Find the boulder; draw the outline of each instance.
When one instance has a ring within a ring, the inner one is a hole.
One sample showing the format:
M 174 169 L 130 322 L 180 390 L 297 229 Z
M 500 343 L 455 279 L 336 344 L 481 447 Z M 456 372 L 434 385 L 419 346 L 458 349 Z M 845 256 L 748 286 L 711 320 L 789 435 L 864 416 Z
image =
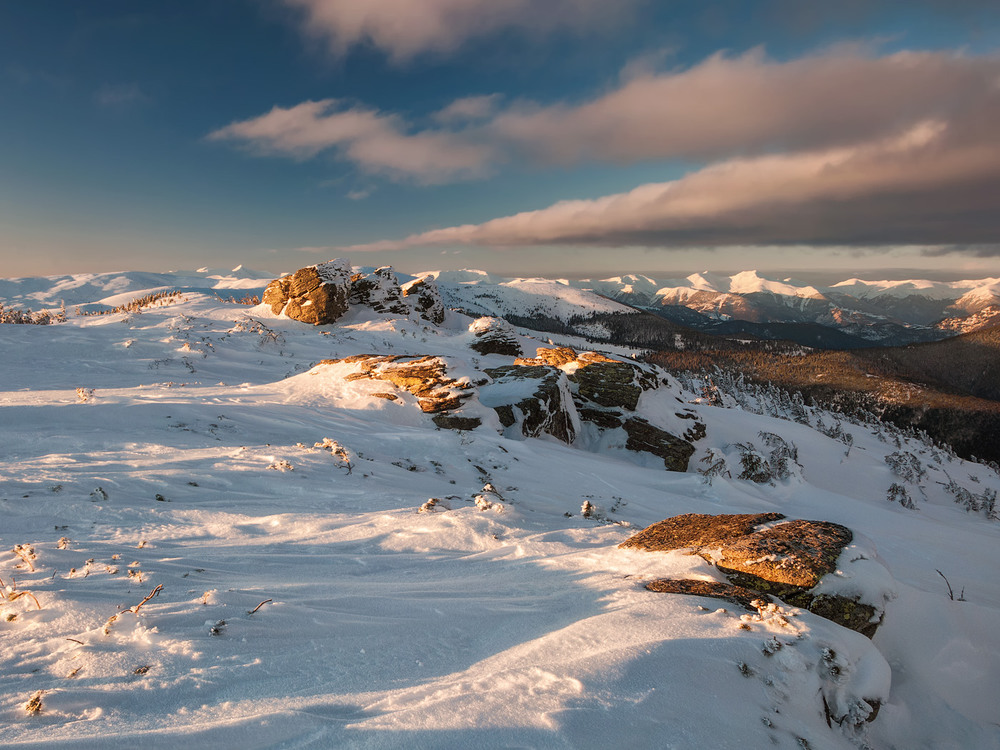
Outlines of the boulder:
M 349 300 L 351 304 L 366 306 L 377 312 L 404 316 L 409 313 L 409 307 L 403 300 L 403 293 L 391 267 L 385 266 L 365 274 L 360 273 L 352 275 L 350 279 Z
M 470 323 L 469 330 L 475 335 L 475 340 L 470 344 L 470 348 L 482 355 L 495 354 L 518 357 L 522 354 L 522 350 L 512 327 L 507 321 L 497 318 L 489 317 L 481 317 Z
M 835 570 L 840 553 L 854 539 L 850 529 L 835 523 L 819 521 L 793 520 L 765 530 L 755 532 L 740 538 L 731 539 L 721 548 L 721 555 L 716 561 L 717 566 L 733 580 L 743 581 L 759 590 L 771 591 L 780 596 L 816 586 L 822 577 Z
M 841 555 L 855 538 L 851 530 L 838 524 L 823 521 L 793 520 L 770 525 L 785 518 L 779 513 L 721 515 L 688 514 L 667 519 L 652 525 L 622 543 L 619 547 L 663 551 L 687 549 L 713 563 L 734 586 L 753 592 L 756 599 L 768 594 L 872 638 L 880 623 L 884 602 L 893 595 L 887 590 L 882 592 L 882 601 L 864 601 L 863 594 L 845 595 L 836 592 L 837 585 L 827 586 L 830 574 L 843 575 L 838 566 L 869 566 L 863 570 L 872 582 L 880 575 L 887 580 L 891 578 L 872 553 L 858 555 L 844 564 Z M 655 590 L 671 593 L 692 593 L 688 591 L 670 590 L 665 584 Z
M 327 262 L 303 268 L 292 274 L 284 276 L 269 283 L 264 292 L 263 302 L 269 305 L 275 314 L 284 314 L 293 319 L 316 325 L 334 324 L 348 309 L 350 267 L 346 260 L 336 259 Z
M 695 452 L 694 446 L 688 441 L 673 435 L 651 424 L 647 420 L 637 417 L 633 417 L 625 420 L 623 427 L 627 434 L 626 449 L 634 451 L 651 453 L 663 459 L 665 468 L 671 471 L 686 472 L 689 460 Z
M 401 288 L 404 299 L 419 316 L 433 325 L 440 325 L 444 322 L 446 309 L 435 281 L 431 276 L 425 276 L 413 280 L 405 284 Z
M 670 551 L 689 548 L 699 551 L 705 548 L 712 548 L 733 539 L 737 539 L 753 533 L 758 526 L 786 518 L 782 513 L 772 513 L 715 515 L 705 514 L 686 514 L 669 518 L 651 525 L 620 544 L 619 548 L 637 548 L 649 551 Z

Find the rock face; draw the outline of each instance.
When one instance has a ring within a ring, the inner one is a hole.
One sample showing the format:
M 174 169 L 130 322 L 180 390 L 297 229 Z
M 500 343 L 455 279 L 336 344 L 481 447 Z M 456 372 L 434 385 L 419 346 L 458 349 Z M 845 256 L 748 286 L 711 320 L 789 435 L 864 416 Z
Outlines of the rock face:
M 369 307 L 378 313 L 387 313 L 406 316 L 409 312 L 409 308 L 403 300 L 403 293 L 391 267 L 385 266 L 366 274 L 354 274 L 350 278 L 349 303 Z
M 663 551 L 688 549 L 714 563 L 732 584 L 757 595 L 770 594 L 872 638 L 881 621 L 881 602 L 864 602 L 861 596 L 845 596 L 816 590 L 823 578 L 836 571 L 841 554 L 854 538 L 849 528 L 829 522 L 798 520 L 770 525 L 785 518 L 779 513 L 720 515 L 688 514 L 667 519 L 651 526 L 622 543 L 619 547 Z
M 518 357 L 523 353 L 511 325 L 502 319 L 490 317 L 481 317 L 471 323 L 468 329 L 475 335 L 475 341 L 469 345 L 475 351 L 483 355 L 496 354 Z
M 626 363 L 609 360 L 588 362 L 574 373 L 574 378 L 578 385 L 579 395 L 583 398 L 605 407 L 619 407 L 634 411 L 643 390 L 636 377 L 636 368 Z
M 502 425 L 509 429 L 516 427 L 523 437 L 537 437 L 543 434 L 548 434 L 568 444 L 572 443 L 576 433 L 572 413 L 572 404 L 566 377 L 559 369 L 542 365 L 520 365 L 516 364 L 484 370 L 494 380 L 494 387 L 482 389 L 480 395 L 481 402 L 496 409 Z
M 420 317 L 434 325 L 440 325 L 444 322 L 446 309 L 436 283 L 432 277 L 426 276 L 408 282 L 401 287 L 402 293 L 405 300 Z
M 465 401 L 473 395 L 473 383 L 460 381 L 447 376 L 447 364 L 441 357 L 394 355 L 356 355 L 340 360 L 323 360 L 320 364 L 358 363 L 360 370 L 345 377 L 349 381 L 362 379 L 381 380 L 392 384 L 416 396 L 421 411 L 435 415 L 434 420 L 438 426 L 453 429 L 473 429 L 481 424 L 479 417 L 460 417 L 449 413 L 461 408 Z M 392 394 L 379 393 L 380 397 L 386 398 Z
M 275 314 L 283 313 L 296 320 L 317 325 L 331 324 L 337 321 L 348 309 L 350 267 L 346 260 L 336 259 L 324 263 L 306 267 L 269 283 L 264 292 L 263 302 L 269 305 Z
M 687 470 L 689 460 L 695 451 L 694 446 L 689 442 L 652 425 L 647 420 L 637 417 L 633 417 L 625 421 L 623 426 L 628 436 L 625 447 L 630 450 L 649 453 L 663 458 L 665 469 L 682 472 Z

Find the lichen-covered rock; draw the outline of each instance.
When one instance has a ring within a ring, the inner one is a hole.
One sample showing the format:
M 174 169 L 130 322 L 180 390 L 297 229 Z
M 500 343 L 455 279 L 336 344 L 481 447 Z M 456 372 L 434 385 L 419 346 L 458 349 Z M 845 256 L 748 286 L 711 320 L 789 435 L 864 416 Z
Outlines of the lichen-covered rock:
M 650 582 L 644 587 L 648 590 L 659 593 L 666 593 L 701 596 L 721 599 L 738 605 L 752 612 L 758 609 L 751 603 L 758 600 L 768 602 L 772 601 L 766 594 L 747 588 L 719 582 L 690 579 L 657 579 Z
M 821 594 L 812 598 L 805 606 L 811 612 L 864 635 L 872 639 L 881 623 L 881 617 L 875 607 L 856 599 L 843 596 Z
M 579 367 L 572 377 L 578 386 L 578 392 L 581 397 L 605 407 L 621 407 L 634 412 L 643 389 L 636 383 L 635 367 L 627 363 L 612 361 L 588 363 L 585 367 Z
M 552 348 L 540 347 L 536 349 L 536 360 L 549 366 L 558 367 L 576 361 L 578 356 L 576 351 L 570 347 L 558 347 Z
M 854 534 L 844 526 L 824 521 L 793 520 L 762 528 L 785 517 L 778 513 L 725 515 L 688 514 L 667 519 L 652 525 L 622 543 L 619 547 L 663 551 L 688 549 L 710 561 L 736 586 L 755 593 L 775 596 L 790 604 L 808 609 L 816 614 L 872 638 L 881 621 L 884 601 L 894 595 L 883 590 L 881 602 L 866 602 L 860 594 L 831 593 L 827 582 L 843 575 L 838 569 L 843 551 L 853 542 Z M 851 564 L 866 564 L 870 588 L 874 569 L 890 579 L 888 572 L 870 557 L 859 555 Z M 684 591 L 671 591 L 665 584 L 657 589 L 671 593 L 689 593 Z
M 507 321 L 497 318 L 489 317 L 481 317 L 470 323 L 469 330 L 475 335 L 475 340 L 470 344 L 470 348 L 483 355 L 496 354 L 518 357 L 522 354 L 522 350 L 512 327 Z
M 689 548 L 699 551 L 706 548 L 713 548 L 727 542 L 747 536 L 764 524 L 784 519 L 785 515 L 775 512 L 754 514 L 685 514 L 669 518 L 651 525 L 620 544 L 619 548 L 636 548 L 651 551 L 670 551 Z
M 405 284 L 401 288 L 404 299 L 420 317 L 434 325 L 440 325 L 444 322 L 446 309 L 436 283 L 431 276 L 425 276 L 413 280 Z
M 565 375 L 558 369 L 541 365 L 509 365 L 484 370 L 494 381 L 494 387 L 481 389 L 480 402 L 495 409 L 503 425 L 510 429 L 520 422 L 519 432 L 526 437 L 536 437 L 546 433 L 568 444 L 573 443 L 576 433 L 572 411 L 573 405 Z M 516 387 L 520 382 L 521 388 Z
M 293 319 L 316 325 L 333 324 L 348 310 L 349 301 L 350 267 L 346 260 L 336 259 L 323 263 L 306 267 L 269 283 L 264 292 L 263 302 L 269 305 L 275 314 L 283 313 Z
M 354 274 L 350 279 L 349 302 L 353 304 L 369 307 L 376 312 L 406 316 L 409 312 L 409 308 L 403 300 L 403 293 L 391 267 L 385 266 L 366 274 Z
M 623 426 L 627 434 L 626 449 L 634 451 L 645 452 L 661 457 L 667 470 L 682 472 L 687 470 L 689 460 L 695 451 L 694 446 L 689 442 L 650 424 L 647 420 L 638 417 L 634 417 L 626 420 Z
M 840 553 L 854 539 L 850 529 L 835 523 L 819 521 L 794 520 L 728 542 L 722 548 L 716 564 L 724 573 L 759 590 L 772 591 L 780 596 L 785 586 L 790 589 L 809 589 L 817 585 L 822 577 L 835 570 Z

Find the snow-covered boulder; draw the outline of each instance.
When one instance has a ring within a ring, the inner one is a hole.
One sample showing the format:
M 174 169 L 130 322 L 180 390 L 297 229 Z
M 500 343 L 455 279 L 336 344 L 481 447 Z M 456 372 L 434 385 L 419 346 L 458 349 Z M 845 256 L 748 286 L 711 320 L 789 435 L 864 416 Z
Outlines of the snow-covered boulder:
M 393 355 L 355 355 L 339 360 L 322 360 L 319 365 L 356 364 L 358 369 L 344 377 L 348 381 L 366 379 L 383 381 L 415 396 L 421 412 L 434 414 L 433 421 L 437 426 L 450 429 L 469 430 L 477 427 L 482 423 L 479 417 L 457 415 L 450 413 L 460 409 L 474 394 L 474 385 L 465 378 L 454 378 L 447 375 L 448 363 L 444 358 L 431 356 Z M 392 393 L 378 393 L 380 397 L 395 400 L 399 397 Z
M 432 276 L 424 276 L 403 284 L 401 288 L 404 299 L 419 316 L 434 325 L 440 325 L 444 322 L 446 309 L 443 302 L 437 285 Z
M 403 292 L 391 267 L 385 266 L 376 269 L 370 273 L 358 273 L 351 276 L 350 281 L 349 301 L 353 305 L 367 306 L 376 312 L 406 316 L 409 312 L 409 308 L 403 300 Z
M 838 524 L 823 521 L 787 520 L 779 513 L 720 515 L 688 514 L 666 519 L 647 528 L 622 543 L 619 547 L 663 551 L 688 549 L 712 562 L 731 583 L 743 588 L 775 596 L 787 603 L 807 609 L 827 619 L 871 638 L 881 622 L 886 602 L 895 596 L 895 585 L 892 577 L 879 560 L 873 546 L 863 538 L 856 540 L 852 530 Z
M 476 339 L 470 344 L 470 348 L 482 355 L 495 354 L 518 357 L 523 353 L 512 326 L 503 319 L 491 317 L 480 317 L 470 324 L 469 329 Z
M 269 305 L 275 314 L 284 314 L 293 319 L 316 325 L 333 324 L 347 311 L 351 267 L 345 259 L 335 259 L 323 263 L 302 268 L 292 274 L 284 276 L 269 283 L 264 291 L 263 302 Z

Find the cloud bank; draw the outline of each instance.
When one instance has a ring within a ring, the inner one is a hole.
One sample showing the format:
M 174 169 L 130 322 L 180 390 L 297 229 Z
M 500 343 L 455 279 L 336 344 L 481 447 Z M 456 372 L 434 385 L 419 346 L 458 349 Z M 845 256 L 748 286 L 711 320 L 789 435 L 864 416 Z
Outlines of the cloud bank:
M 363 173 L 425 184 L 483 177 L 505 163 L 526 166 L 678 160 L 690 162 L 693 171 L 676 181 L 643 185 L 625 193 L 584 201 L 570 201 L 480 224 L 447 228 L 355 249 L 384 249 L 443 244 L 514 245 L 636 245 L 656 247 L 737 244 L 954 244 L 990 248 L 1000 236 L 1000 57 L 907 51 L 880 57 L 854 46 L 784 62 L 771 61 L 760 49 L 735 57 L 717 54 L 690 68 L 658 73 L 636 69 L 613 89 L 578 103 L 507 102 L 495 95 L 463 98 L 424 118 L 422 127 L 399 115 L 332 100 L 310 101 L 229 125 L 209 135 L 212 139 L 237 143 L 258 153 L 307 159 L 329 149 Z
M 480 224 L 444 228 L 413 235 L 402 240 L 355 246 L 351 250 L 399 250 L 418 246 L 455 245 L 517 246 L 575 245 L 669 247 L 800 244 L 819 245 L 943 244 L 968 243 L 981 247 L 1000 242 L 1000 148 L 995 135 L 966 125 L 928 119 L 894 136 L 860 145 L 797 153 L 731 159 L 697 170 L 675 181 L 642 185 L 628 192 L 592 200 L 562 201 L 544 209 L 499 218 Z M 992 107 L 991 116 L 1000 116 L 1000 108 Z

